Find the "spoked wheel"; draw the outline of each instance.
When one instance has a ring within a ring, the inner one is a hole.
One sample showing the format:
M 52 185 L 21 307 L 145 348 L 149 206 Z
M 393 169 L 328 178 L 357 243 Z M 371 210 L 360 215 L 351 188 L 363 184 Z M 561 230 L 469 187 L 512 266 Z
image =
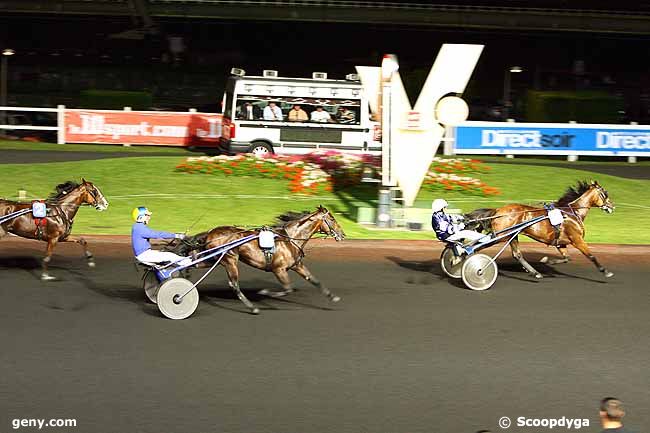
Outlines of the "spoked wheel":
M 462 267 L 465 257 L 458 257 L 454 252 L 452 246 L 446 246 L 443 251 L 440 257 L 440 261 L 441 267 L 444 273 L 450 277 L 456 279 L 461 279 L 461 271 Z
M 159 289 L 160 284 L 156 276 L 154 271 L 147 271 L 143 279 L 143 288 L 147 298 L 153 303 L 156 304 L 157 302 L 157 293 Z
M 472 290 L 480 291 L 489 289 L 494 283 L 498 275 L 498 269 L 496 263 L 487 255 L 478 253 L 470 256 L 463 262 L 461 273 L 462 280 L 467 287 Z
M 199 300 L 199 295 L 196 287 L 192 288 L 194 284 L 190 281 L 183 278 L 173 278 L 166 281 L 161 284 L 157 294 L 157 304 L 162 314 L 171 319 L 177 320 L 184 319 L 192 315 L 198 306 Z

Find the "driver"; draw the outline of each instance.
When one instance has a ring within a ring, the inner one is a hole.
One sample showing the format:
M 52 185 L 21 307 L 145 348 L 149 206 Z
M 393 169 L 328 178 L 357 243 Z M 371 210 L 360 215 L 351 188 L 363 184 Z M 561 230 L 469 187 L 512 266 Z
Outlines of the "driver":
M 432 227 L 435 232 L 438 239 L 445 242 L 466 240 L 467 239 L 473 242 L 485 237 L 487 235 L 471 230 L 464 230 L 465 226 L 463 222 L 464 217 L 461 215 L 451 215 L 446 213 L 445 210 L 448 206 L 447 200 L 442 199 L 435 199 L 432 203 Z
M 134 254 L 137 260 L 141 262 L 151 263 L 172 262 L 184 266 L 191 263 L 191 258 L 180 256 L 172 252 L 168 252 L 151 249 L 149 239 L 181 239 L 185 238 L 185 234 L 177 234 L 161 231 L 154 231 L 147 227 L 152 214 L 146 207 L 138 207 L 132 210 L 132 216 L 135 222 L 132 227 L 132 246 Z

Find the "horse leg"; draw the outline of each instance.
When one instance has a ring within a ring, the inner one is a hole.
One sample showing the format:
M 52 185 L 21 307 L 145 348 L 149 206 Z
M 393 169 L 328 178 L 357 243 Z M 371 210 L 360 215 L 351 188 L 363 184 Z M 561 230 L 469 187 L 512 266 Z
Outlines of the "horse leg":
M 540 273 L 533 268 L 525 259 L 519 248 L 518 238 L 515 237 L 510 244 L 511 249 L 513 258 L 514 258 L 522 265 L 525 270 L 533 275 L 537 279 L 542 279 L 543 277 Z
M 281 297 L 293 292 L 294 290 L 291 285 L 291 282 L 287 270 L 282 268 L 279 268 L 271 270 L 281 284 L 283 289 L 284 290 L 279 291 L 264 289 L 259 291 L 258 293 L 265 296 L 277 297 Z
M 48 281 L 55 280 L 55 277 L 51 276 L 48 272 L 48 266 L 51 260 L 51 257 L 53 253 L 54 248 L 57 242 L 56 238 L 48 240 L 46 254 L 43 260 L 42 265 L 42 271 L 41 280 Z
M 540 261 L 542 263 L 547 263 L 550 265 L 554 265 L 558 264 L 567 263 L 571 260 L 566 252 L 566 246 L 558 246 L 556 248 L 563 258 L 559 259 L 549 259 L 549 257 L 548 256 L 544 256 Z
M 237 265 L 238 257 L 234 256 L 227 255 L 222 262 L 225 269 L 227 273 L 229 280 L 229 284 L 237 296 L 240 301 L 249 309 L 252 314 L 259 314 L 259 309 L 252 304 L 243 293 L 240 289 L 239 284 L 239 274 Z
M 299 264 L 293 267 L 292 269 L 307 281 L 320 290 L 322 294 L 326 296 L 331 302 L 338 302 L 342 299 L 340 297 L 335 295 L 327 288 L 311 273 L 303 263 L 299 263 Z
M 608 278 L 612 277 L 614 274 L 601 265 L 596 258 L 591 252 L 587 244 L 581 236 L 576 236 L 571 238 L 572 244 L 581 252 L 588 258 L 589 258 L 596 267 L 601 272 Z
M 95 263 L 93 254 L 88 250 L 87 245 L 87 241 L 82 237 L 73 236 L 69 236 L 66 240 L 66 242 L 73 242 L 77 243 L 81 245 L 83 249 L 84 255 L 86 257 L 88 266 L 91 267 L 95 267 Z

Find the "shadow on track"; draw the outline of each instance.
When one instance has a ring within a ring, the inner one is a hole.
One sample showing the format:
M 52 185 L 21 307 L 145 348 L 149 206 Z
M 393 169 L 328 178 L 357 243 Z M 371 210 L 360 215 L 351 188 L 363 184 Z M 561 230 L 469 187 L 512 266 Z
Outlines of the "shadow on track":
M 244 292 L 247 297 L 252 301 L 261 305 L 261 310 L 293 311 L 296 308 L 283 308 L 269 303 L 268 301 L 278 301 L 285 304 L 299 306 L 314 309 L 328 311 L 334 311 L 335 309 L 316 305 L 295 299 L 296 294 L 309 292 L 309 289 L 295 288 L 293 292 L 284 297 L 272 297 L 261 295 L 258 292 L 264 288 L 269 288 L 269 281 L 265 280 L 250 280 L 246 282 L 247 288 Z M 218 300 L 239 302 L 235 294 L 229 289 L 221 288 L 217 288 L 213 286 L 208 286 L 199 291 L 205 299 L 208 304 L 225 309 L 238 312 L 247 312 L 247 311 L 229 306 L 227 306 L 216 301 Z M 278 284 L 271 283 L 271 285 L 280 288 Z
M 402 268 L 439 277 L 441 279 L 448 279 L 450 284 L 460 288 L 465 288 L 462 280 L 449 278 L 442 271 L 439 260 L 430 260 L 424 261 L 406 260 L 393 256 L 384 257 Z M 498 265 L 499 275 L 509 279 L 533 283 L 539 283 L 543 281 L 534 278 L 523 270 L 519 264 L 511 260 L 497 261 Z M 531 254 L 537 260 L 537 268 L 545 277 L 556 278 L 567 278 L 576 279 L 603 284 L 608 282 L 606 281 L 563 272 L 555 267 L 539 262 L 542 255 Z M 409 278 L 406 283 L 415 283 L 413 279 Z

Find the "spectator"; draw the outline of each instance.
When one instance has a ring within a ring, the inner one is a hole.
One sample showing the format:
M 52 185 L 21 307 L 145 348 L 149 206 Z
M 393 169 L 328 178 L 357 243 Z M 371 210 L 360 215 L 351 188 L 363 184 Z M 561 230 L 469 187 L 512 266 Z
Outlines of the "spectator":
M 602 433 L 629 433 L 629 431 L 623 427 L 622 418 L 626 415 L 621 401 L 613 397 L 608 397 L 601 400 L 599 413 L 601 424 L 603 428 Z
M 347 109 L 346 107 L 340 106 L 337 113 L 336 118 L 339 124 L 340 123 L 347 124 L 351 124 L 356 122 L 356 114 L 352 111 Z
M 275 102 L 270 101 L 266 107 L 264 108 L 263 115 L 264 120 L 280 121 L 284 119 L 283 118 L 282 110 L 277 106 Z
M 324 123 L 331 122 L 331 117 L 329 113 L 327 111 L 323 110 L 323 106 L 317 106 L 315 110 L 311 112 L 311 121 L 313 122 Z
M 262 115 L 260 108 L 254 105 L 250 102 L 246 102 L 242 107 L 240 112 L 238 118 L 242 120 L 252 120 L 261 119 Z
M 304 122 L 308 120 L 308 118 L 307 113 L 303 110 L 302 110 L 301 106 L 296 104 L 297 105 L 294 105 L 292 110 L 289 111 L 288 116 L 288 121 L 293 122 Z

